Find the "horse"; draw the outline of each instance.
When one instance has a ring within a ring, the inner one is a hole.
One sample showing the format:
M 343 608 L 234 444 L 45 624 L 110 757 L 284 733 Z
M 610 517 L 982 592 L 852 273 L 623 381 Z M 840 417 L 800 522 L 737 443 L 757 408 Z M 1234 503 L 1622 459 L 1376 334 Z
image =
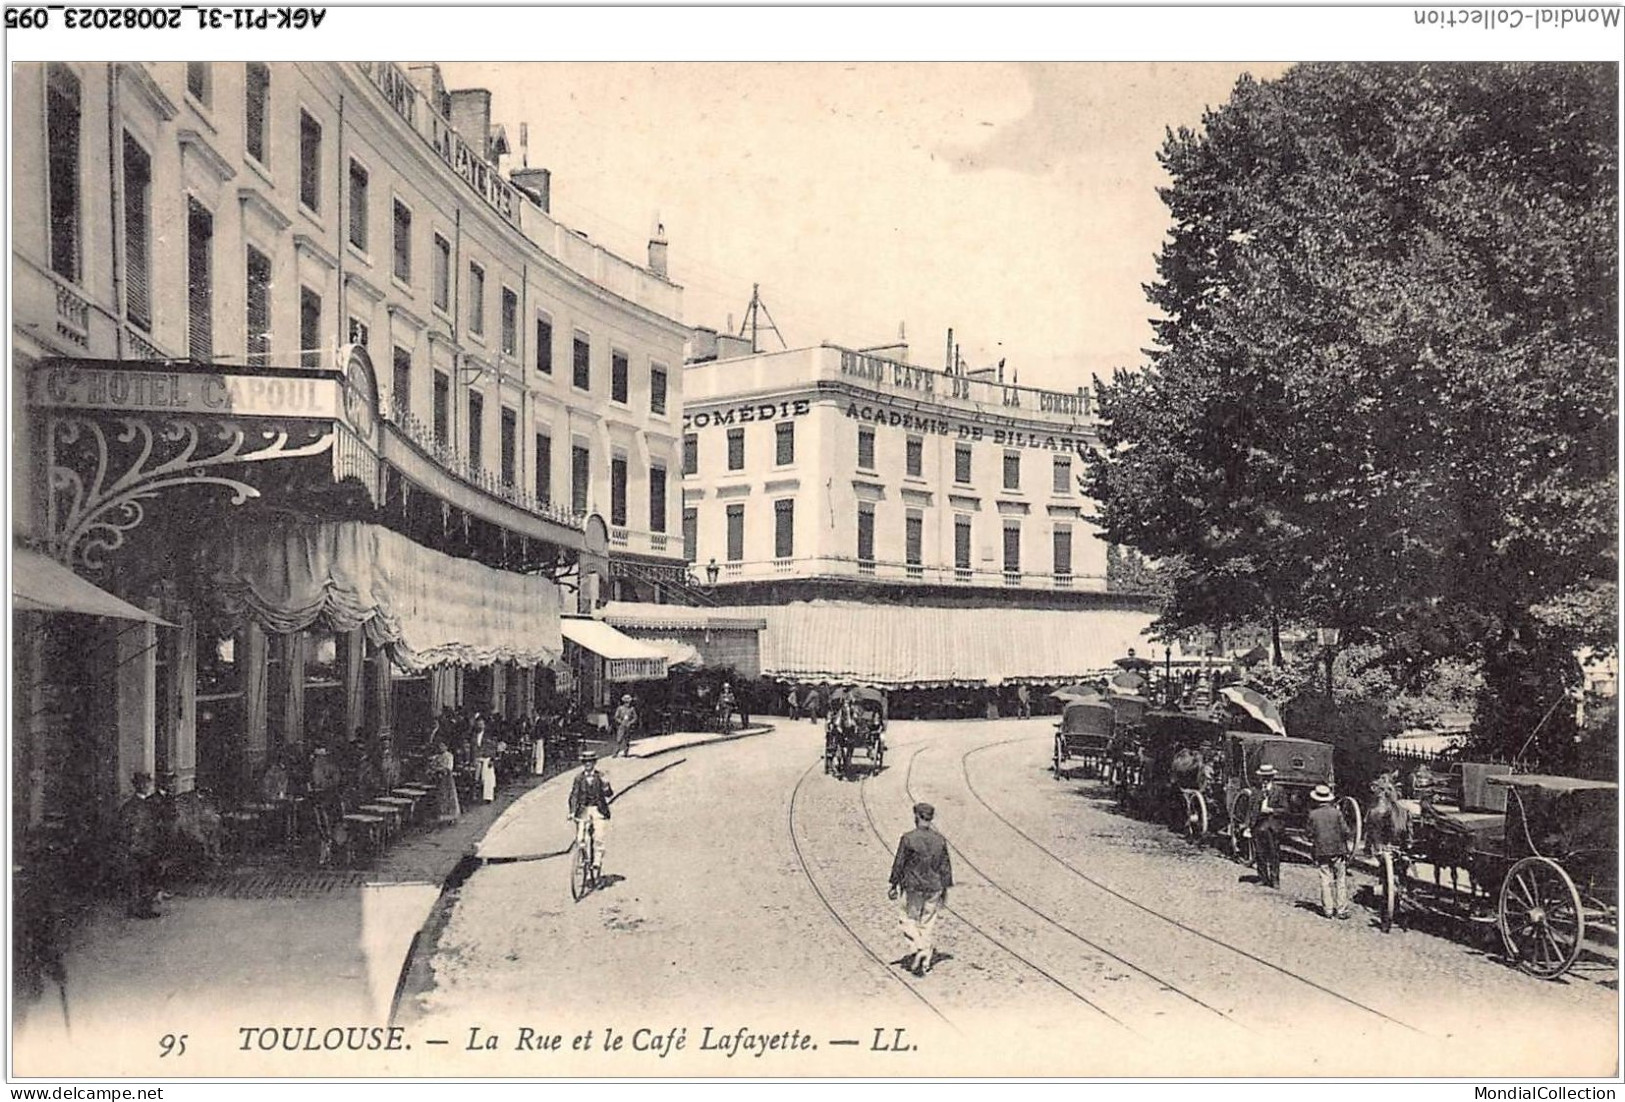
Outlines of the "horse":
M 1411 814 L 1400 800 L 1397 772 L 1391 770 L 1381 774 L 1370 783 L 1371 800 L 1365 815 L 1367 851 L 1375 853 L 1385 848 L 1402 847 L 1409 837 Z

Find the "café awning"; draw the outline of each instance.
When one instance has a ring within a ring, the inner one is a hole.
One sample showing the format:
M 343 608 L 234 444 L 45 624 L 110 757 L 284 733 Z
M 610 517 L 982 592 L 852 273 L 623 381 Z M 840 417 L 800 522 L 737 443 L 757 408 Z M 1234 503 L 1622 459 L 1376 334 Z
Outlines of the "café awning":
M 687 669 L 697 669 L 703 667 L 704 663 L 701 653 L 695 646 L 677 639 L 663 638 L 643 638 L 637 641 L 645 643 L 662 653 L 667 659 L 668 670 Z
M 561 621 L 561 631 L 564 638 L 604 659 L 605 679 L 611 681 L 659 680 L 667 676 L 667 656 L 649 643 L 631 638 L 604 622 L 590 619 L 567 618 Z
M 1053 609 L 948 607 L 813 600 L 781 606 L 754 606 L 731 609 L 732 613 L 763 617 L 768 625 L 762 636 L 761 667 L 763 675 L 797 682 L 848 681 L 885 687 L 984 686 L 1024 682 L 1036 684 L 1062 683 L 1116 671 L 1115 661 L 1134 647 L 1149 654 L 1163 650 L 1144 636 L 1154 616 L 1124 609 Z
M 334 632 L 362 628 L 371 642 L 388 649 L 393 661 L 407 672 L 445 663 L 477 667 L 503 662 L 531 665 L 547 663 L 562 652 L 559 593 L 555 585 L 542 577 L 503 571 L 435 551 L 381 526 L 348 521 L 271 529 L 235 529 L 209 549 L 211 581 L 222 609 L 229 615 L 247 616 L 275 634 L 299 631 L 318 623 Z
M 23 548 L 13 548 L 12 579 L 14 610 L 21 612 L 41 612 L 70 613 L 145 622 L 166 626 L 173 625 L 103 590 L 41 553 Z

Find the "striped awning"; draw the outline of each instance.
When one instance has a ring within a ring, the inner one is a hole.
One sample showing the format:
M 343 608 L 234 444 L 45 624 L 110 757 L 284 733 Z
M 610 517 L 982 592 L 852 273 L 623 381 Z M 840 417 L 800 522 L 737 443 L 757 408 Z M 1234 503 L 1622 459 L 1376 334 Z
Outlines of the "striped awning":
M 732 609 L 733 613 L 762 617 L 767 623 L 761 643 L 763 676 L 798 681 L 850 681 L 887 687 L 977 686 L 1013 683 L 1056 683 L 1117 671 L 1114 662 L 1132 648 L 1161 657 L 1161 644 L 1152 644 L 1144 634 L 1154 617 L 1149 613 L 1112 609 L 941 608 L 844 602 L 817 601 Z
M 648 642 L 633 639 L 601 620 L 566 618 L 560 622 L 561 633 L 565 639 L 601 657 L 604 661 L 605 680 L 612 681 L 658 680 L 667 676 L 667 657 Z

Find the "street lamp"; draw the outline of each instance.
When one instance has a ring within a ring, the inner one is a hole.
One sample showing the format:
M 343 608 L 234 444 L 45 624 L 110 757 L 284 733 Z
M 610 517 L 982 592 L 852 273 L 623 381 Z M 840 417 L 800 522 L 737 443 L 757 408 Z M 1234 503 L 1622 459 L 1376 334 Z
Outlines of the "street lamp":
M 1332 626 L 1317 627 L 1317 642 L 1325 650 L 1326 666 L 1326 693 L 1328 700 L 1333 699 L 1333 666 L 1335 650 L 1340 640 L 1340 629 Z
M 717 582 L 720 571 L 720 568 L 714 556 L 708 563 L 705 569 L 708 587 L 714 588 Z

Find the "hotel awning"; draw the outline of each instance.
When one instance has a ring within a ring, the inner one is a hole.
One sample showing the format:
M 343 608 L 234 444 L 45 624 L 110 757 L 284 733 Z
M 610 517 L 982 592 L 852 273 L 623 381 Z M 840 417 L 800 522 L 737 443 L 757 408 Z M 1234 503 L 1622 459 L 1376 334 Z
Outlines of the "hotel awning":
M 228 615 L 248 616 L 273 633 L 297 632 L 317 623 L 335 632 L 361 628 L 375 645 L 387 647 L 395 663 L 407 672 L 445 663 L 475 667 L 510 661 L 523 666 L 547 663 L 562 652 L 558 588 L 546 578 L 503 571 L 435 551 L 381 526 L 348 521 L 272 529 L 235 529 L 209 550 L 212 580 L 219 602 Z
M 146 622 L 164 626 L 173 625 L 99 588 L 43 554 L 23 548 L 13 548 L 12 579 L 14 610 L 21 612 L 45 612 L 68 613 Z
M 638 640 L 647 644 L 665 655 L 669 670 L 684 669 L 697 669 L 704 666 L 703 657 L 698 649 L 691 644 L 676 639 L 662 638 L 647 638 Z
M 564 638 L 604 659 L 606 681 L 658 680 L 667 676 L 667 656 L 650 644 L 627 636 L 608 624 L 597 620 L 568 618 L 561 621 L 560 628 Z
M 1132 646 L 1149 655 L 1162 650 L 1143 635 L 1153 618 L 1151 614 L 1118 609 L 950 608 L 821 601 L 776 606 L 754 606 L 730 610 L 737 614 L 759 616 L 767 621 L 761 648 L 762 675 L 801 682 L 849 681 L 886 687 L 977 686 L 1016 683 L 1058 683 L 1117 670 L 1113 662 Z

